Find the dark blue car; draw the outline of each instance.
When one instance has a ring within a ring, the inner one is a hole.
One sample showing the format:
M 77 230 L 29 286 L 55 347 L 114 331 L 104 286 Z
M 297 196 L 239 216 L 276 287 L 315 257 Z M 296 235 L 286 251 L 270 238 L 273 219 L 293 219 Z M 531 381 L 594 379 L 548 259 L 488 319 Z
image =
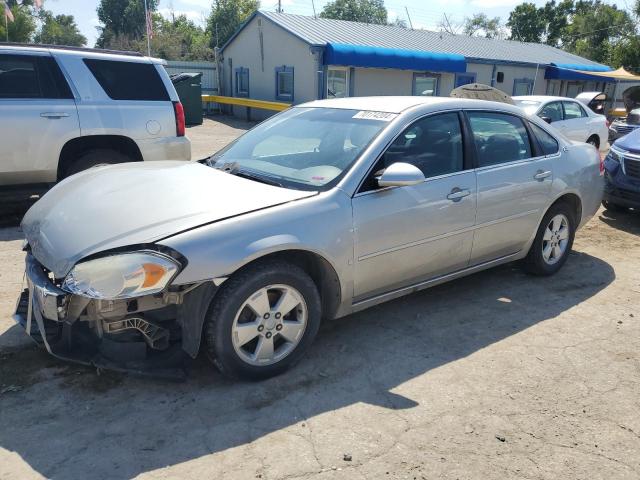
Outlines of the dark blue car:
M 612 146 L 604 162 L 605 172 L 605 188 L 603 206 L 608 209 L 621 211 L 629 208 L 640 209 L 640 129 L 639 129 L 615 141 Z

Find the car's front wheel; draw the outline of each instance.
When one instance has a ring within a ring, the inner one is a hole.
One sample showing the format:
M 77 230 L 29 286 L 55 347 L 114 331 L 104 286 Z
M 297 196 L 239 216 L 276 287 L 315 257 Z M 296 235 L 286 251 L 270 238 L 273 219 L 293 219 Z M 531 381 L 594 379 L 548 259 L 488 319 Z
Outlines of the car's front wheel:
M 223 374 L 232 378 L 263 379 L 282 373 L 299 359 L 311 345 L 319 328 L 321 316 L 321 302 L 317 288 L 307 273 L 298 266 L 284 262 L 274 261 L 254 265 L 240 271 L 224 283 L 215 298 L 205 323 L 205 338 L 207 355 Z
M 566 261 L 573 245 L 575 230 L 575 223 L 573 211 L 567 203 L 560 202 L 551 206 L 544 216 L 524 263 L 527 272 L 537 275 L 551 275 L 557 272 Z

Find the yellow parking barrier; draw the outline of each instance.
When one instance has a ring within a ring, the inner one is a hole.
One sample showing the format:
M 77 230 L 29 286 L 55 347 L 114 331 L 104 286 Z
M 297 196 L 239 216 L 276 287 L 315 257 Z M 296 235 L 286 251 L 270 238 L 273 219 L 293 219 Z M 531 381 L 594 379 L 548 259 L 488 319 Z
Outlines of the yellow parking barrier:
M 210 95 L 202 95 L 202 102 L 211 102 L 221 104 L 226 104 L 254 108 L 276 111 L 284 111 L 292 105 L 288 103 L 258 100 L 247 98 L 230 97 L 226 96 Z

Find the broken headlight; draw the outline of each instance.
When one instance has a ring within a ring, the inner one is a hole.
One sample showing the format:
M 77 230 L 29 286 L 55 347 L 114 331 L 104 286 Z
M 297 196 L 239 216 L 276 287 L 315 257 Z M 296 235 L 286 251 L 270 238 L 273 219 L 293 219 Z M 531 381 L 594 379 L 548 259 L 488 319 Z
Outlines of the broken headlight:
M 76 264 L 69 274 L 65 277 L 62 288 L 70 293 L 96 299 L 118 299 L 129 298 L 161 292 L 175 276 L 180 267 L 179 263 L 166 255 L 150 251 L 142 251 L 108 256 Z

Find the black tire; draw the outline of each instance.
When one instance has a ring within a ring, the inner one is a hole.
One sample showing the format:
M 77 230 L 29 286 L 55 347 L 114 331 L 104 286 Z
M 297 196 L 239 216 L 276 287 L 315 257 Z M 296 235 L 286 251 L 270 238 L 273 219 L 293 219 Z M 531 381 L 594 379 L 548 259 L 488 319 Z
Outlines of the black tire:
M 569 256 L 573 243 L 575 235 L 576 225 L 575 213 L 569 204 L 563 202 L 559 202 L 551 206 L 543 218 L 539 226 L 536 236 L 524 261 L 524 267 L 526 272 L 534 275 L 544 276 L 553 275 L 563 266 Z M 564 215 L 568 221 L 568 243 L 561 257 L 554 264 L 550 264 L 543 258 L 543 239 L 545 232 L 551 221 L 558 214 Z
M 319 329 L 321 318 L 321 299 L 315 284 L 306 272 L 298 266 L 281 261 L 269 261 L 244 268 L 224 282 L 214 299 L 205 320 L 204 328 L 205 348 L 208 357 L 224 376 L 236 379 L 260 380 L 281 374 L 298 361 L 310 347 Z M 293 287 L 301 294 L 308 308 L 307 323 L 302 337 L 296 347 L 285 357 L 276 363 L 260 366 L 256 366 L 246 362 L 235 351 L 232 340 L 232 330 L 235 317 L 245 301 L 261 288 L 277 284 L 281 284 Z
M 587 139 L 586 143 L 590 144 L 596 148 L 599 149 L 600 145 L 600 141 L 598 136 L 597 135 L 593 135 Z
M 125 154 L 115 150 L 107 149 L 94 149 L 82 153 L 66 170 L 63 178 L 64 178 L 96 166 L 131 162 L 133 159 Z
M 628 210 L 628 208 L 611 202 L 609 201 L 603 200 L 602 203 L 603 207 L 607 210 L 608 210 L 612 212 L 617 212 L 621 213 L 629 211 Z

